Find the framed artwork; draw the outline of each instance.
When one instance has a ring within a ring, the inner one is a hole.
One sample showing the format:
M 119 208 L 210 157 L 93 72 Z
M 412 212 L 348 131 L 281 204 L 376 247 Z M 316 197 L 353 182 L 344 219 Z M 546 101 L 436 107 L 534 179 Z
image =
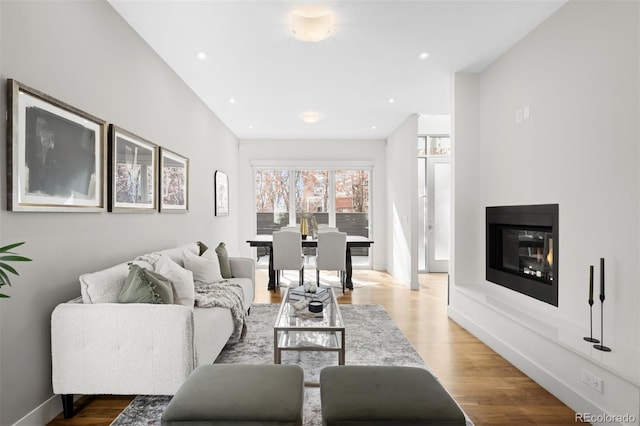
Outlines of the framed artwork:
M 227 174 L 221 171 L 216 171 L 214 175 L 215 187 L 215 216 L 228 216 L 229 212 L 229 185 L 228 178 Z
M 185 157 L 164 148 L 160 147 L 160 195 L 159 208 L 161 212 L 184 212 L 188 211 L 189 176 L 189 160 Z
M 7 79 L 9 107 L 8 117 L 7 170 L 7 209 L 14 211 L 37 211 L 82 212 L 104 211 L 105 151 L 106 122 L 12 79 Z
M 158 190 L 157 192 L 158 182 L 157 176 L 158 170 L 158 146 L 117 126 L 110 124 L 109 129 L 109 140 L 108 199 L 108 211 L 113 212 L 153 212 L 157 210 Z

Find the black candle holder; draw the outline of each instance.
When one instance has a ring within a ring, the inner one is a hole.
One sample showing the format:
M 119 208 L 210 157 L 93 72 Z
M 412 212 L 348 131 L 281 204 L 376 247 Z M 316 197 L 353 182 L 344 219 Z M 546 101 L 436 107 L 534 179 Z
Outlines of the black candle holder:
M 592 311 L 594 302 L 593 298 L 588 300 L 590 307 L 590 335 L 591 336 L 582 338 L 586 341 L 593 343 L 600 343 L 600 340 L 593 338 L 593 330 L 592 315 Z
M 611 348 L 604 345 L 603 328 L 603 310 L 605 298 L 605 259 L 601 257 L 600 262 L 600 294 L 599 298 L 601 302 L 601 333 L 600 344 L 592 345 L 595 349 L 606 352 L 611 352 Z
M 610 352 L 612 351 L 610 347 L 604 346 L 603 327 L 603 311 L 604 299 L 605 301 L 604 295 L 600 294 L 601 306 L 601 343 L 599 344 L 593 345 L 594 348 L 598 350 L 606 352 Z
M 590 307 L 590 337 L 584 337 L 584 340 L 593 343 L 601 343 L 598 339 L 593 338 L 593 326 L 592 311 L 594 302 L 593 295 L 593 280 L 594 266 L 590 264 L 589 271 L 589 292 L 588 303 Z

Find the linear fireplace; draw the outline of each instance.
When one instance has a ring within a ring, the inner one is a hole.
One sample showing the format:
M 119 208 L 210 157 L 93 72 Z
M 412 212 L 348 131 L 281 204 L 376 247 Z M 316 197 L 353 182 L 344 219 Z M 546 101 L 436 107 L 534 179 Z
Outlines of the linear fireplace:
M 486 208 L 486 276 L 487 280 L 558 307 L 558 204 L 543 205 L 500 206 Z

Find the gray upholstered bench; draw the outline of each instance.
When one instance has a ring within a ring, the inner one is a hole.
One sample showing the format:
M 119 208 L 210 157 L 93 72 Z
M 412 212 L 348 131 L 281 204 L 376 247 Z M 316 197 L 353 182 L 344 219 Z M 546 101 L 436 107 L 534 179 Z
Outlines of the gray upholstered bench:
M 205 425 L 250 426 L 260 425 L 297 426 L 302 425 L 303 400 L 303 371 L 299 366 L 289 365 L 210 364 L 201 366 L 194 370 L 177 392 L 162 414 L 162 425 Z
M 464 426 L 466 422 L 464 414 L 458 405 L 436 379 L 426 370 L 414 367 L 378 366 L 335 366 L 324 368 L 320 374 L 320 389 L 323 426 L 385 425 L 390 426 L 429 425 L 459 425 Z

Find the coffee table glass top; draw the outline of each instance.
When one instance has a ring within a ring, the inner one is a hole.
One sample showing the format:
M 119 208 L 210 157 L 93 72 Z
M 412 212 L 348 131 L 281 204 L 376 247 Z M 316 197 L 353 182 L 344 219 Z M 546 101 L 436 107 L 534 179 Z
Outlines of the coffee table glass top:
M 274 326 L 276 334 L 276 349 L 297 349 L 320 350 L 343 349 L 342 336 L 344 332 L 344 324 L 339 307 L 333 289 L 329 287 L 330 297 L 324 302 L 323 311 L 315 316 L 306 309 L 302 309 L 303 317 L 296 315 L 293 304 L 297 301 L 290 298 L 290 288 L 286 293 L 281 304 Z M 341 336 L 336 335 L 337 331 Z

